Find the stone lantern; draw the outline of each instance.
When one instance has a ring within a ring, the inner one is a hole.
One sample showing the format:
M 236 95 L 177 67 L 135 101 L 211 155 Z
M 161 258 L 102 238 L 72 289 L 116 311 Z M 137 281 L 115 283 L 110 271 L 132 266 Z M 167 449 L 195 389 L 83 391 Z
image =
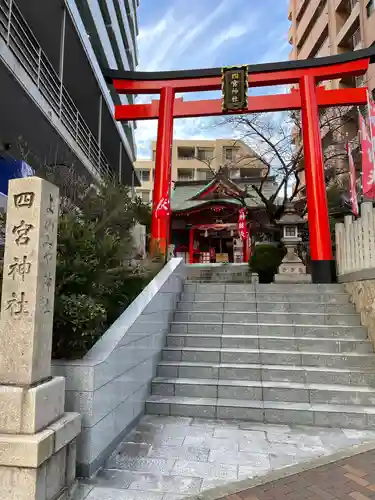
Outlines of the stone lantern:
M 284 216 L 276 223 L 282 227 L 283 235 L 281 240 L 286 248 L 287 252 L 282 261 L 278 269 L 278 274 L 275 275 L 274 282 L 277 283 L 311 283 L 311 275 L 306 273 L 306 267 L 297 254 L 297 246 L 301 239 L 298 234 L 298 228 L 305 222 L 302 217 L 300 217 L 294 208 L 294 203 L 288 202 L 285 206 Z

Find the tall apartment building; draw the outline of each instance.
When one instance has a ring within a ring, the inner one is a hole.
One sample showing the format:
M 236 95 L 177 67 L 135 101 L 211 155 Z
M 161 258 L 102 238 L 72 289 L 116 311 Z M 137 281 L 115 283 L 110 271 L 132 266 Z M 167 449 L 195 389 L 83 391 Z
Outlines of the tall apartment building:
M 288 16 L 291 23 L 288 35 L 289 41 L 293 48 L 290 53 L 290 59 L 301 59 L 333 55 L 368 47 L 375 43 L 375 0 L 290 0 Z M 331 88 L 359 85 L 363 84 L 363 77 L 356 80 L 341 79 L 330 83 Z M 374 93 L 375 83 L 375 67 L 370 64 L 370 70 L 365 79 L 370 90 Z
M 252 168 L 262 168 L 263 164 L 257 159 L 253 150 L 241 141 L 230 139 L 219 139 L 215 140 L 174 140 L 172 148 L 172 182 L 179 181 L 187 181 L 210 180 L 213 176 L 220 166 L 230 166 L 231 178 L 236 179 L 250 177 Z M 136 188 L 137 195 L 141 197 L 144 202 L 151 202 L 154 176 L 156 145 L 155 140 L 152 144 L 152 160 L 139 160 L 135 162 L 135 170 L 141 186 Z
M 292 48 L 289 58 L 293 60 L 334 55 L 371 46 L 375 43 L 375 0 L 290 0 L 288 16 L 291 23 L 288 35 Z M 345 154 L 344 144 L 346 140 L 353 141 L 353 152 L 356 163 L 360 163 L 358 136 L 358 117 L 357 110 L 354 106 L 342 109 L 338 113 L 345 113 L 342 127 L 332 132 L 338 126 L 338 122 L 334 121 L 334 127 L 326 126 L 321 130 L 323 149 L 330 157 L 329 148 L 336 148 L 336 152 L 340 149 L 340 154 L 335 161 L 337 170 L 346 169 L 343 158 Z M 375 99 L 375 68 L 371 64 L 368 74 L 359 78 L 348 77 L 324 83 L 327 88 L 342 88 L 366 85 Z M 301 186 L 305 184 L 304 171 L 299 174 Z M 346 176 L 337 176 L 338 182 L 342 182 Z M 304 196 L 304 190 L 302 189 L 299 196 Z M 333 113 L 332 109 L 327 113 Z
M 0 156 L 23 159 L 36 168 L 42 165 L 68 164 L 74 166 L 78 172 L 88 174 L 92 181 L 100 182 L 106 174 L 130 186 L 134 180 L 133 163 L 135 157 L 133 124 L 120 124 L 114 120 L 114 106 L 119 98 L 110 90 L 105 82 L 101 68 L 134 69 L 137 64 L 137 8 L 140 0 L 0 0 Z M 129 102 L 124 95 L 122 102 Z

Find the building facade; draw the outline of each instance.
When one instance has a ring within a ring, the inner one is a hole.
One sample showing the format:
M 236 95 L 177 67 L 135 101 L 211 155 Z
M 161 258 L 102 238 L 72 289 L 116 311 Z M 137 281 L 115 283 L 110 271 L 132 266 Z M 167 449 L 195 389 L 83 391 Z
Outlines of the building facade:
M 130 186 L 134 182 L 133 163 L 135 158 L 134 129 L 131 123 L 120 124 L 114 120 L 114 106 L 119 98 L 107 87 L 102 72 L 102 68 L 133 69 L 137 66 L 137 8 L 140 0 L 0 0 L 0 156 L 24 160 L 36 169 L 45 165 L 72 165 L 79 173 L 84 174 L 93 182 L 98 183 L 108 176 Z M 122 102 L 129 102 L 127 96 L 122 96 Z
M 251 177 L 254 168 L 262 168 L 262 164 L 250 147 L 240 140 L 226 139 L 218 139 L 216 140 L 174 140 L 172 148 L 172 182 L 207 181 L 212 179 L 221 166 L 230 166 L 230 179 L 238 179 Z M 135 162 L 135 169 L 140 185 L 135 190 L 145 203 L 152 202 L 152 196 L 155 164 L 156 142 L 152 142 L 152 160 L 139 160 Z
M 288 14 L 291 23 L 288 36 L 292 48 L 289 58 L 293 60 L 334 55 L 371 46 L 375 43 L 375 0 L 290 0 Z M 332 88 L 366 84 L 374 96 L 375 80 L 375 66 L 370 64 L 370 69 L 365 79 L 359 78 L 352 80 L 343 79 L 327 84 Z
M 289 0 L 289 7 L 288 16 L 291 23 L 288 35 L 289 41 L 292 46 L 289 58 L 294 60 L 335 55 L 368 47 L 375 43 L 375 0 Z M 324 159 L 332 158 L 332 161 L 325 161 L 326 173 L 330 168 L 333 181 L 344 186 L 347 181 L 348 168 L 346 154 L 346 141 L 351 143 L 355 163 L 360 166 L 360 155 L 358 135 L 358 112 L 357 107 L 352 106 L 345 108 L 329 108 L 321 118 L 322 127 L 321 132 Z M 338 88 L 367 86 L 373 98 L 375 98 L 375 67 L 371 65 L 368 73 L 362 77 L 352 78 L 344 77 L 339 80 L 324 82 L 325 87 L 333 89 Z M 299 173 L 300 184 L 303 188 L 299 193 L 298 197 L 303 198 L 305 194 L 305 176 L 303 171 Z M 301 137 L 296 136 L 296 142 L 301 141 Z

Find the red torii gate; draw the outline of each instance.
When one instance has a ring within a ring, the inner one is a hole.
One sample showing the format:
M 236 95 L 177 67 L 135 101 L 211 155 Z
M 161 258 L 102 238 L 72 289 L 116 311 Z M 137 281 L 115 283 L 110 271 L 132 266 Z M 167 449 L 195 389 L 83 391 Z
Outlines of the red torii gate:
M 313 283 L 330 283 L 333 277 L 332 266 L 333 260 L 324 174 L 323 158 L 319 120 L 319 107 L 350 105 L 362 105 L 367 103 L 367 88 L 352 88 L 329 90 L 316 85 L 322 81 L 339 79 L 345 76 L 361 76 L 367 72 L 369 64 L 375 62 L 375 47 L 328 57 L 248 66 L 248 84 L 250 88 L 277 85 L 298 84 L 300 89 L 293 89 L 289 94 L 281 95 L 249 96 L 247 112 L 280 111 L 301 109 L 305 166 L 305 176 Z M 109 70 L 104 71 L 107 82 L 113 84 L 116 91 L 120 94 L 160 94 L 160 101 L 153 101 L 149 104 L 117 105 L 115 109 L 115 119 L 120 121 L 158 119 L 157 143 L 155 165 L 151 235 L 152 243 L 158 246 L 161 252 L 166 253 L 170 229 L 170 214 L 160 216 L 158 208 L 166 198 L 169 204 L 171 177 L 171 152 L 173 137 L 173 118 L 223 115 L 221 99 L 184 102 L 182 98 L 175 98 L 176 92 L 190 92 L 220 90 L 222 86 L 221 68 L 210 69 L 158 72 L 140 72 Z

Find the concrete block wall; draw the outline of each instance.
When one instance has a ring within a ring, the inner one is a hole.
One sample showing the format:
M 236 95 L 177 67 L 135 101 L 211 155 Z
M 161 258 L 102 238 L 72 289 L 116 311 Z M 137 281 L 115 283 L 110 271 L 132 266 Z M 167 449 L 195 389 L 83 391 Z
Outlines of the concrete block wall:
M 53 374 L 66 376 L 66 410 L 81 412 L 83 424 L 82 432 L 78 440 L 77 453 L 78 472 L 80 476 L 88 477 L 98 470 L 123 437 L 132 429 L 144 412 L 145 402 L 150 392 L 150 385 L 155 373 L 163 349 L 171 315 L 175 309 L 176 302 L 181 292 L 186 272 L 186 268 L 181 259 L 172 259 L 166 265 L 127 309 L 83 358 L 76 361 L 67 361 L 57 360 L 53 362 Z

